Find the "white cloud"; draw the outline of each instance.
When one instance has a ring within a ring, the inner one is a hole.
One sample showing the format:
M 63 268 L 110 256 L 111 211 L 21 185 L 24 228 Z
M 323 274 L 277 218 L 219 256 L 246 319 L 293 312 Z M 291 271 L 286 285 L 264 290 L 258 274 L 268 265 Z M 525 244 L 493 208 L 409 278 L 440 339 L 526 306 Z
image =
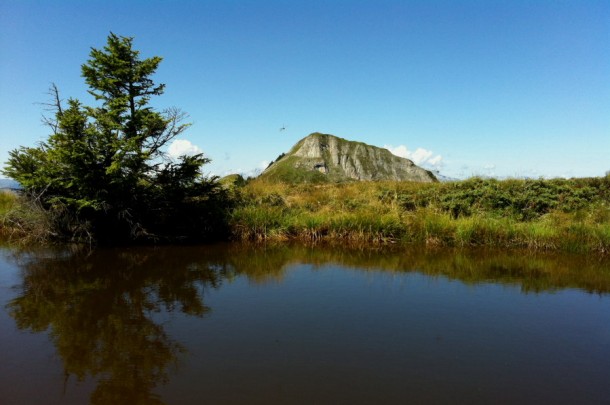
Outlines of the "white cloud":
M 190 156 L 198 154 L 203 153 L 203 150 L 189 141 L 188 140 L 176 139 L 171 144 L 168 149 L 168 153 L 171 158 L 176 159 L 181 156 L 185 155 Z
M 385 145 L 384 147 L 390 151 L 394 155 L 412 160 L 416 165 L 424 166 L 429 168 L 438 169 L 443 166 L 442 157 L 441 155 L 435 155 L 432 151 L 422 148 L 418 148 L 414 151 L 410 151 L 405 145 L 401 145 L 394 147 L 391 145 Z

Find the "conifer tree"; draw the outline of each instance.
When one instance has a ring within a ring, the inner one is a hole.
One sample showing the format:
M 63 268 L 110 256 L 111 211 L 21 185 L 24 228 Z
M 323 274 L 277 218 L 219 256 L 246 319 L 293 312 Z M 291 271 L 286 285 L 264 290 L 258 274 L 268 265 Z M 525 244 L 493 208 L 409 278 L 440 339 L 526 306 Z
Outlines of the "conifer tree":
M 191 125 L 183 122 L 186 115 L 178 109 L 172 108 L 159 112 L 150 105 L 151 97 L 163 94 L 165 84 L 155 84 L 152 78 L 162 59 L 158 56 L 142 59 L 132 46 L 133 38 L 118 36 L 111 32 L 103 49 L 91 48 L 90 58 L 82 67 L 82 74 L 92 96 L 100 103 L 96 106 L 85 106 L 78 100 L 69 98 L 66 109 L 62 104 L 57 87 L 52 87 L 54 118 L 47 120 L 53 132 L 48 139 L 37 147 L 23 147 L 9 152 L 9 160 L 3 172 L 20 183 L 31 196 L 40 200 L 46 209 L 60 214 L 56 222 L 60 232 L 69 235 L 76 229 L 86 228 L 86 233 L 101 239 L 183 238 L 201 237 L 215 230 L 226 207 L 225 197 L 213 178 L 208 180 L 201 175 L 200 167 L 210 161 L 202 155 L 183 156 L 177 161 L 170 160 L 165 152 L 167 144 Z

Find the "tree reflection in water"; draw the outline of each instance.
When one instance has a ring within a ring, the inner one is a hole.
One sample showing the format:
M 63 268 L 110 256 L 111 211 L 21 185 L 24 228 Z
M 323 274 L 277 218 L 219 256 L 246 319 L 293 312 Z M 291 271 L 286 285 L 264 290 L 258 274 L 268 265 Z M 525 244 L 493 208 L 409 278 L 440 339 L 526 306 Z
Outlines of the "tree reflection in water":
M 92 403 L 126 403 L 135 404 L 163 403 L 153 390 L 157 385 L 168 382 L 168 369 L 175 365 L 184 348 L 167 334 L 159 321 L 155 322 L 155 313 L 178 310 L 184 314 L 201 317 L 211 310 L 203 304 L 203 294 L 206 288 L 218 288 L 225 270 L 218 266 L 211 267 L 183 260 L 167 250 L 142 249 L 132 250 L 98 250 L 85 257 L 81 254 L 65 254 L 46 257 L 21 257 L 24 278 L 19 296 L 8 304 L 8 310 L 19 328 L 37 332 L 48 331 L 62 361 L 67 381 L 71 375 L 80 381 L 90 376 L 99 380 L 91 398 Z
M 19 329 L 40 332 L 48 331 L 62 361 L 67 381 L 73 376 L 80 381 L 91 377 L 97 384 L 91 396 L 91 403 L 162 403 L 154 388 L 168 382 L 170 369 L 176 366 L 185 349 L 165 331 L 162 321 L 165 312 L 177 311 L 188 316 L 201 317 L 211 310 L 204 303 L 204 290 L 219 288 L 223 282 L 242 276 L 255 283 L 280 282 L 293 264 L 308 264 L 317 267 L 338 265 L 345 270 L 404 274 L 411 272 L 457 280 L 467 284 L 492 283 L 519 286 L 523 294 L 574 288 L 598 294 L 610 293 L 610 260 L 564 255 L 542 255 L 515 251 L 399 249 L 395 250 L 348 249 L 317 246 L 282 246 L 270 247 L 235 245 L 220 246 L 102 249 L 87 254 L 73 253 L 40 255 L 25 253 L 15 255 L 22 272 L 22 281 L 17 297 L 8 304 L 8 309 Z

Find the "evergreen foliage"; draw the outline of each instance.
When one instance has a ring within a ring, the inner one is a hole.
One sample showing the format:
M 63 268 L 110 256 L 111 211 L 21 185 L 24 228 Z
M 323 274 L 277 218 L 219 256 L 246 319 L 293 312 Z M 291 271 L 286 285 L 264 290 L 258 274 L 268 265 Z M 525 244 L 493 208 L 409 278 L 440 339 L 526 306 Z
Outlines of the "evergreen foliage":
M 227 207 L 226 194 L 216 183 L 216 178 L 203 178 L 200 167 L 210 161 L 202 154 L 181 157 L 175 162 L 164 152 L 168 143 L 191 125 L 183 121 L 187 115 L 174 107 L 160 112 L 149 105 L 151 97 L 163 94 L 165 84 L 155 84 L 152 78 L 162 58 L 156 57 L 141 59 L 138 51 L 132 48 L 133 38 L 118 36 L 111 33 L 103 50 L 92 48 L 89 59 L 82 67 L 82 74 L 91 94 L 101 105 L 87 106 L 72 98 L 63 105 L 55 85 L 51 91 L 55 101 L 52 105 L 54 116 L 46 121 L 53 131 L 48 140 L 35 147 L 23 147 L 9 152 L 9 159 L 3 173 L 19 182 L 30 197 L 39 200 L 45 209 L 53 213 L 58 233 L 79 240 L 82 235 L 102 241 L 200 239 L 211 237 L 222 231 L 224 214 Z

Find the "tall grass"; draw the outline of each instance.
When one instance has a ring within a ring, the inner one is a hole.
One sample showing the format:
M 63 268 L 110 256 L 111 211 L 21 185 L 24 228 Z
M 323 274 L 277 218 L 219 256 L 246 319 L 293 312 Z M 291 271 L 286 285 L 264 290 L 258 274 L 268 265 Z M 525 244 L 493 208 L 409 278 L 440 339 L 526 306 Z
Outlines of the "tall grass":
M 482 246 L 527 248 L 533 250 L 610 253 L 610 175 L 602 178 L 563 180 L 494 180 L 476 179 L 447 183 L 375 182 L 356 182 L 340 184 L 296 184 L 268 183 L 259 179 L 231 190 L 234 205 L 229 218 L 232 239 L 246 241 L 282 241 L 331 242 L 372 245 L 419 243 L 431 246 Z M 66 215 L 42 209 L 35 199 L 23 198 L 11 193 L 0 193 L 0 235 L 25 241 L 40 242 L 53 238 L 52 229 L 70 229 L 69 233 L 87 239 L 87 225 L 77 221 L 57 222 Z
M 9 211 L 13 208 L 17 201 L 17 195 L 13 192 L 4 190 L 0 190 L 0 216 L 3 216 Z
M 53 219 L 51 213 L 43 209 L 37 201 L 32 199 L 28 199 L 14 193 L 5 191 L 0 193 L 0 236 L 10 240 L 15 240 L 21 243 L 43 243 L 53 237 L 52 226 Z
M 476 246 L 523 247 L 535 250 L 559 250 L 579 252 L 598 252 L 604 254 L 610 253 L 610 177 L 602 178 L 563 180 L 507 180 L 503 181 L 478 179 L 449 183 L 359 182 L 330 185 L 266 183 L 260 180 L 254 181 L 241 190 L 240 201 L 231 218 L 231 227 L 236 240 L 288 240 L 361 242 L 379 244 L 406 243 L 423 243 L 434 246 Z

